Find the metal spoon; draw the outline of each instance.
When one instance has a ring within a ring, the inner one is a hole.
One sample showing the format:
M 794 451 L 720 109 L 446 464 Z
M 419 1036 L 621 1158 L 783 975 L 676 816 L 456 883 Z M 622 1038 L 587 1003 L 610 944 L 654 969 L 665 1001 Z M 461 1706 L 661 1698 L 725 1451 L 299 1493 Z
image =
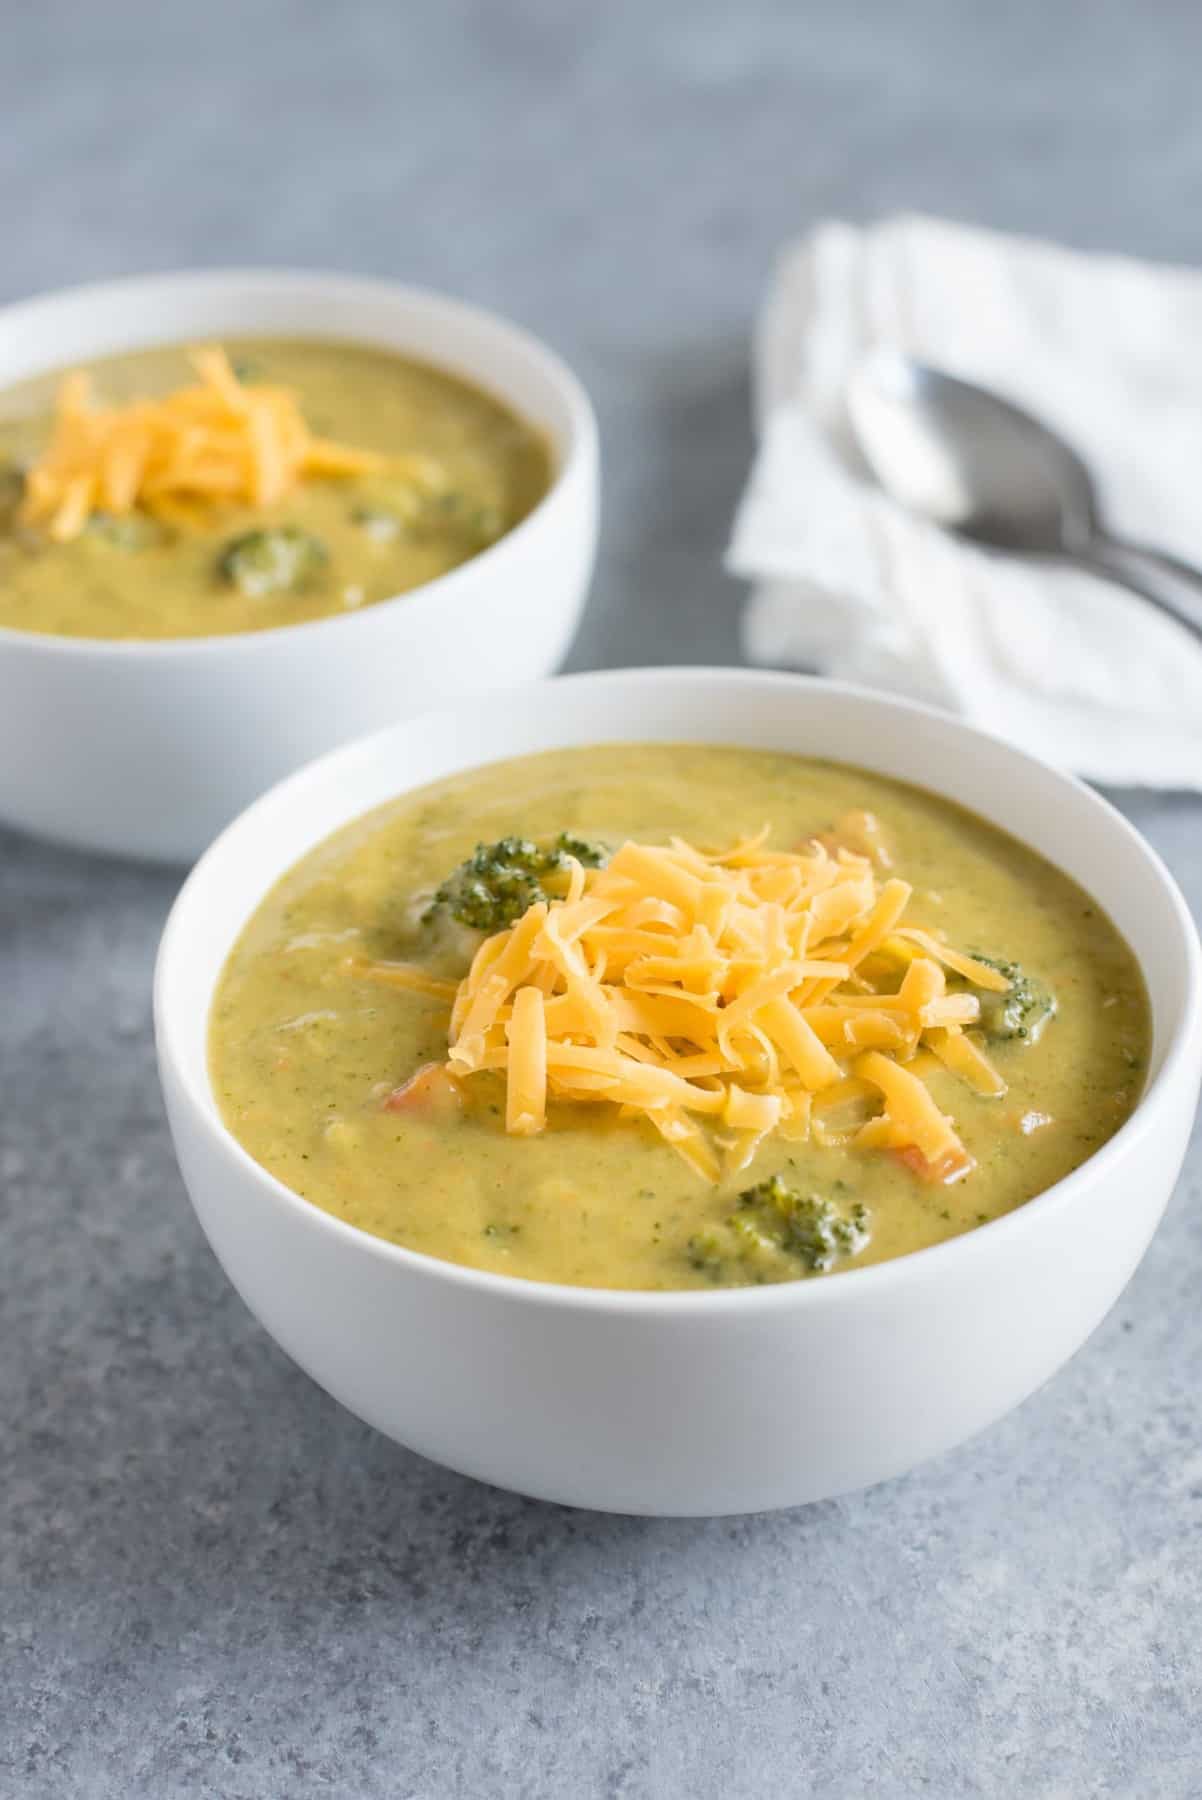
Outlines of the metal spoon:
M 853 372 L 847 391 L 848 413 L 861 453 L 883 489 L 908 508 L 965 537 L 997 549 L 1049 557 L 1090 570 L 1142 596 L 1202 638 L 1202 571 L 1166 553 L 1117 539 L 1104 530 L 1089 470 L 1073 449 L 1039 421 L 988 390 L 963 382 L 893 350 L 873 351 Z

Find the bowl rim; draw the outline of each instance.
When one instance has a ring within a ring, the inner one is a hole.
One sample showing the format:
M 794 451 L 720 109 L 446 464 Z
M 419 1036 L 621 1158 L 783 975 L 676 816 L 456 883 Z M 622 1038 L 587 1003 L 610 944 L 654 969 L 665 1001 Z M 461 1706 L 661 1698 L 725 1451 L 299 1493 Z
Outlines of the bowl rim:
M 0 649 L 18 646 L 29 653 L 123 661 L 180 659 L 207 655 L 251 654 L 302 632 L 331 632 L 400 604 L 433 610 L 445 606 L 482 566 L 492 571 L 539 527 L 570 481 L 598 454 L 599 431 L 595 410 L 583 383 L 560 354 L 531 331 L 502 314 L 433 289 L 381 277 L 314 268 L 248 265 L 154 271 L 46 290 L 0 306 L 0 331 L 18 314 L 66 303 L 85 305 L 147 292 L 169 310 L 174 296 L 224 281 L 267 294 L 292 289 L 387 300 L 440 313 L 448 320 L 497 333 L 553 384 L 567 411 L 568 431 L 547 489 L 521 521 L 488 546 L 444 574 L 368 606 L 320 618 L 238 633 L 217 633 L 170 639 L 115 639 L 36 632 L 0 623 Z M 371 347 L 367 339 L 332 331 L 327 341 Z M 462 377 L 493 393 L 484 379 Z M 320 340 L 322 332 L 302 334 Z
M 958 1261 L 990 1254 L 992 1246 L 1034 1229 L 1038 1220 L 1077 1203 L 1096 1179 L 1136 1150 L 1152 1131 L 1178 1079 L 1189 1072 L 1192 1044 L 1202 1040 L 1202 943 L 1185 899 L 1159 853 L 1109 801 L 1073 774 L 1057 768 L 996 733 L 989 732 L 934 707 L 863 685 L 789 672 L 685 665 L 577 672 L 496 691 L 492 699 L 529 700 L 552 683 L 651 686 L 664 678 L 694 680 L 700 689 L 732 680 L 755 687 L 788 687 L 799 693 L 820 689 L 919 719 L 934 719 L 963 733 L 966 739 L 996 746 L 1073 790 L 1152 872 L 1179 926 L 1184 998 L 1180 1017 L 1157 1072 L 1118 1131 L 1072 1172 L 1006 1214 L 939 1243 L 863 1268 L 839 1271 L 826 1279 L 712 1290 L 645 1290 L 578 1286 L 477 1269 L 396 1244 L 353 1226 L 299 1195 L 255 1160 L 222 1120 L 205 1066 L 206 1093 L 199 1093 L 174 1046 L 175 1024 L 166 1014 L 167 971 L 178 955 L 182 913 L 191 890 L 205 881 L 227 838 L 246 821 L 275 805 L 277 797 L 342 759 L 349 760 L 398 730 L 454 716 L 459 706 L 440 707 L 355 739 L 302 766 L 266 791 L 222 831 L 194 866 L 177 894 L 163 930 L 154 970 L 153 1007 L 157 1055 L 200 1125 L 239 1172 L 311 1228 L 403 1270 L 508 1302 L 595 1313 L 687 1319 L 709 1311 L 770 1313 L 782 1308 L 835 1306 L 951 1267 Z M 216 985 L 215 981 L 205 1001 L 206 1032 Z M 349 812 L 342 825 L 352 824 L 362 810 Z M 297 858 L 275 875 L 280 880 Z

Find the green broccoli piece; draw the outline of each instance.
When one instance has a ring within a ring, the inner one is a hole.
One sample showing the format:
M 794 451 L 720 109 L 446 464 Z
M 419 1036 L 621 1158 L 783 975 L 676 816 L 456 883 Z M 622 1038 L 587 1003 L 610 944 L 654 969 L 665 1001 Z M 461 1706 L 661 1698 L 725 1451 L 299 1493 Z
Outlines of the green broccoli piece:
M 740 1217 L 751 1215 L 790 1254 L 800 1259 L 812 1271 L 826 1271 L 839 1257 L 857 1253 L 868 1242 L 867 1211 L 862 1205 L 853 1206 L 847 1215 L 842 1214 L 831 1201 L 814 1195 L 803 1196 L 777 1175 L 746 1189 L 739 1197 Z
M 379 507 L 359 505 L 351 513 L 352 522 L 357 525 L 370 540 L 379 543 L 393 542 L 402 534 L 403 526 L 400 517 L 395 513 Z
M 127 515 L 117 516 L 102 512 L 93 514 L 87 525 L 87 533 L 112 547 L 127 552 L 136 552 L 162 543 L 166 535 L 163 528 L 155 519 L 144 513 L 135 511 Z
M 422 918 L 429 923 L 443 908 L 459 923 L 483 932 L 493 932 L 513 923 L 535 903 L 551 898 L 560 889 L 570 856 L 590 867 L 601 867 L 608 855 L 603 847 L 560 833 L 549 847 L 512 835 L 490 845 L 482 844 L 439 887 Z
M 547 896 L 540 879 L 562 864 L 556 852 L 542 849 L 532 841 L 511 835 L 490 845 L 481 844 L 438 889 L 425 917 L 429 920 L 441 906 L 446 908 L 454 919 L 476 930 L 492 932 L 516 921 L 533 904 Z
M 431 530 L 443 534 L 449 532 L 476 547 L 485 547 L 502 535 L 505 529 L 505 520 L 499 507 L 473 500 L 470 496 L 457 491 L 448 491 L 436 496 L 427 503 L 426 523 Z
M 318 576 L 327 562 L 327 551 L 321 540 L 294 525 L 255 530 L 233 539 L 224 546 L 218 558 L 217 571 L 222 579 L 248 597 L 259 598 L 278 593 L 301 592 Z
M 1028 975 L 1019 964 L 973 951 L 974 959 L 995 969 L 1010 982 L 1010 989 L 1002 994 L 978 990 L 981 1026 L 989 1039 L 995 1042 L 1019 1041 L 1029 1045 L 1037 1042 L 1047 1024 L 1056 1014 L 1057 1002 L 1054 994 L 1038 978 Z
M 716 1281 L 733 1284 L 785 1280 L 830 1270 L 837 1261 L 859 1254 L 871 1238 L 867 1208 L 857 1203 L 844 1212 L 830 1200 L 817 1195 L 804 1195 L 776 1175 L 741 1192 L 735 1211 L 723 1221 L 692 1237 L 687 1248 L 691 1263 Z
M 563 856 L 573 858 L 585 867 L 592 868 L 600 868 L 606 864 L 610 854 L 608 848 L 600 843 L 587 840 L 566 832 L 560 832 L 555 841 L 555 847 Z

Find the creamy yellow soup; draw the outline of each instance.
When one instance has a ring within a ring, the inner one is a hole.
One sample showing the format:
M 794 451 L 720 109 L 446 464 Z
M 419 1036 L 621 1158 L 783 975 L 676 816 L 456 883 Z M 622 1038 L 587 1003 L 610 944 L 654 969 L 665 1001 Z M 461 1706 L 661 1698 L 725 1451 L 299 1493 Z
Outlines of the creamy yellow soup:
M 255 631 L 348 613 L 425 584 L 479 553 L 521 521 L 546 492 L 552 471 L 541 432 L 491 395 L 437 368 L 370 347 L 321 340 L 251 338 L 223 343 L 240 380 L 294 390 L 306 422 L 317 436 L 346 442 L 399 463 L 395 471 L 305 481 L 272 506 L 218 505 L 185 526 L 167 522 L 140 508 L 121 518 L 95 512 L 78 538 L 59 543 L 21 523 L 24 477 L 49 440 L 58 374 L 42 377 L 0 394 L 0 625 L 41 633 L 109 639 L 172 639 Z M 183 345 L 98 360 L 89 365 L 97 402 L 107 406 L 164 395 L 196 379 Z M 306 546 L 306 557 L 292 559 L 286 581 L 267 585 L 237 546 L 269 547 L 279 533 Z
M 531 1279 L 609 1288 L 690 1289 L 803 1276 L 883 1261 L 949 1239 L 1018 1207 L 1084 1162 L 1125 1121 L 1140 1094 L 1149 1047 L 1149 1012 L 1135 958 L 1102 909 L 1063 873 L 988 823 L 933 795 L 859 769 L 786 755 L 693 745 L 621 744 L 543 754 L 483 768 L 407 795 L 338 833 L 291 871 L 258 908 L 233 951 L 216 992 L 211 1021 L 211 1076 L 226 1125 L 258 1161 L 305 1199 L 369 1233 L 440 1258 Z M 616 1107 L 551 1104 L 546 1129 L 535 1136 L 509 1136 L 499 1081 L 485 1072 L 464 1084 L 461 1105 L 394 1110 L 390 1100 L 416 1071 L 447 1058 L 449 1013 L 444 998 L 385 987 L 364 971 L 376 959 L 403 959 L 443 981 L 459 979 L 481 938 L 430 898 L 477 845 L 516 835 L 548 845 L 562 831 L 613 847 L 628 839 L 663 845 L 674 835 L 720 847 L 771 825 L 770 843 L 787 848 L 834 831 L 845 814 L 874 817 L 891 868 L 913 886 L 912 917 L 947 940 L 1022 973 L 1045 1010 L 997 1017 L 970 1033 L 1006 1082 L 1001 1097 L 983 1097 L 942 1066 L 923 1076 L 976 1165 L 951 1186 L 921 1178 L 903 1157 L 872 1149 L 766 1136 L 749 1167 L 710 1183 L 640 1118 L 621 1118 Z M 832 1256 L 739 1254 L 733 1247 L 775 1195 L 789 1193 L 845 1222 Z

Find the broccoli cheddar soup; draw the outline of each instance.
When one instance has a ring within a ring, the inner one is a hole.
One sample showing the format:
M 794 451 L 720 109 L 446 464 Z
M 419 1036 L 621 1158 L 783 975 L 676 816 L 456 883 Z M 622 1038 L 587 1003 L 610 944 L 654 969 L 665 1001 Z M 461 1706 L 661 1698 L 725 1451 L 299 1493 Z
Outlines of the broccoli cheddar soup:
M 169 639 L 246 632 L 338 615 L 411 590 L 475 556 L 522 520 L 550 486 L 550 456 L 540 433 L 492 396 L 436 368 L 382 350 L 340 342 L 256 338 L 215 345 L 151 349 L 26 383 L 0 395 L 0 625 L 41 633 L 113 639 Z
M 696 1289 L 806 1278 L 881 1261 L 946 1240 L 1016 1208 L 1082 1163 L 1119 1128 L 1140 1095 L 1150 1037 L 1144 989 L 1132 953 L 1091 897 L 1033 852 L 948 801 L 859 769 L 786 755 L 690 745 L 616 745 L 549 753 L 478 769 L 401 798 L 335 835 L 290 872 L 253 915 L 224 969 L 211 1016 L 211 1079 L 227 1126 L 258 1161 L 305 1199 L 365 1231 L 443 1259 L 538 1280 L 630 1289 Z

